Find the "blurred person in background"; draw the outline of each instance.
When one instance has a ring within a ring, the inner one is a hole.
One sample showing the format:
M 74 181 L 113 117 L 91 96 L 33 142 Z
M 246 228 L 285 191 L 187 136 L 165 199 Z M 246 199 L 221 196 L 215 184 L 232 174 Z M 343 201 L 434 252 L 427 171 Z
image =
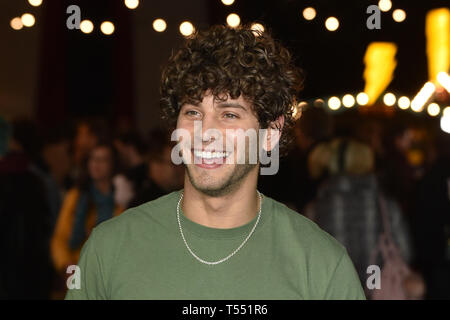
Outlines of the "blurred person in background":
M 149 157 L 147 171 L 145 174 L 146 179 L 142 187 L 130 203 L 129 207 L 134 207 L 158 198 L 173 191 L 180 189 L 183 185 L 184 179 L 184 167 L 181 165 L 176 165 L 172 162 L 171 157 L 172 148 L 175 146 L 175 142 L 172 142 L 168 133 L 161 129 L 152 129 L 149 134 L 148 153 Z
M 409 219 L 411 210 L 410 201 L 415 183 L 414 168 L 410 163 L 408 157 L 408 152 L 411 148 L 413 144 L 413 131 L 406 125 L 399 121 L 395 121 L 387 126 L 384 141 L 385 151 L 384 156 L 378 164 L 380 181 L 386 193 L 393 197 L 400 205 L 405 217 Z
M 329 113 L 322 108 L 310 106 L 305 108 L 300 117 L 296 122 L 294 128 L 294 142 L 292 148 L 287 156 L 280 159 L 280 167 L 277 175 L 262 175 L 259 180 L 259 189 L 264 193 L 274 198 L 287 205 L 298 212 L 302 212 L 307 203 L 313 199 L 316 193 L 317 187 L 316 181 L 310 177 L 307 166 L 307 159 L 310 152 L 314 146 L 320 142 L 329 140 L 333 132 L 333 121 Z
M 414 209 L 413 222 L 413 232 L 417 254 L 416 255 L 416 265 L 423 273 L 427 286 L 427 298 L 432 299 L 450 299 L 450 135 L 444 132 L 440 132 L 437 141 L 437 158 L 431 168 L 426 173 L 418 185 L 417 192 L 414 197 L 410 199 L 413 204 Z
M 112 181 L 116 168 L 117 162 L 114 148 L 108 144 L 98 143 L 90 152 L 84 166 L 84 170 L 76 187 L 73 188 L 67 192 L 57 222 L 51 243 L 51 250 L 53 262 L 57 271 L 61 273 L 65 272 L 68 265 L 75 265 L 78 260 L 81 248 L 93 228 L 100 223 L 106 220 L 118 215 L 122 212 L 122 208 L 114 202 L 114 190 Z
M 12 126 L 0 118 L 0 222 L 3 227 L 0 237 L 0 248 L 2 255 L 0 262 L 0 299 L 49 299 L 53 272 L 51 265 L 49 246 L 49 241 L 51 233 L 51 212 L 48 205 L 45 184 L 33 169 L 32 155 L 27 154 L 26 150 L 33 150 L 33 146 L 28 143 L 37 137 L 27 135 L 33 132 L 31 124 L 23 119 L 14 121 Z
M 109 131 L 106 123 L 103 119 L 93 118 L 85 119 L 78 122 L 76 126 L 74 139 L 73 142 L 73 165 L 71 175 L 74 181 L 77 181 L 82 171 L 83 164 L 91 150 L 97 145 L 99 141 L 107 141 L 109 138 Z
M 404 260 L 408 263 L 412 259 L 410 232 L 409 228 L 404 219 L 399 205 L 394 201 L 388 198 L 381 190 L 374 173 L 374 154 L 368 146 L 351 139 L 335 138 L 331 142 L 319 144 L 311 153 L 308 161 L 308 165 L 311 176 L 321 182 L 316 199 L 308 205 L 305 214 L 322 228 L 333 236 L 345 246 L 355 266 L 361 281 L 364 287 L 368 276 L 367 268 L 371 263 L 371 256 L 378 244 L 379 236 L 383 231 L 380 209 L 379 197 L 383 198 L 386 204 L 393 238 Z
M 129 201 L 142 191 L 148 179 L 148 165 L 145 157 L 146 149 L 146 145 L 138 132 L 127 132 L 117 136 L 114 141 L 114 145 L 117 151 L 121 163 L 122 173 L 115 176 L 114 181 L 116 201 L 124 207 L 128 207 Z

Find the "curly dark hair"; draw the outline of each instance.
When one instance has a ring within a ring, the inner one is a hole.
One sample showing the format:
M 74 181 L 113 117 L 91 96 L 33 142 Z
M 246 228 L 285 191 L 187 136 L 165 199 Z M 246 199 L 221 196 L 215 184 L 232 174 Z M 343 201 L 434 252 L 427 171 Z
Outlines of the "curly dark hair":
M 261 128 L 266 128 L 280 116 L 284 116 L 284 125 L 280 142 L 280 152 L 284 153 L 291 138 L 291 131 L 294 120 L 292 114 L 292 108 L 297 102 L 298 94 L 303 86 L 303 72 L 295 66 L 291 54 L 266 31 L 262 32 L 252 30 L 249 25 L 236 28 L 218 25 L 204 31 L 200 31 L 187 38 L 183 46 L 170 57 L 169 61 L 162 74 L 160 104 L 165 118 L 170 121 L 171 126 L 175 125 L 181 106 L 186 103 L 199 104 L 208 90 L 213 94 L 216 100 L 223 101 L 229 96 L 234 100 L 242 95 L 245 100 L 251 104 L 260 124 Z

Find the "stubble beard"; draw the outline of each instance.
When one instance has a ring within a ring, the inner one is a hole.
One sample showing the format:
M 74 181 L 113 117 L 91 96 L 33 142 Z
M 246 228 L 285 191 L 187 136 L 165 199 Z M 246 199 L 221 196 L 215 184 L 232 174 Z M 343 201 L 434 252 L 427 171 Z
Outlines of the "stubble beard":
M 209 196 L 214 197 L 218 197 L 223 196 L 229 194 L 238 188 L 251 171 L 258 165 L 256 164 L 249 164 L 239 164 L 235 165 L 232 171 L 225 177 L 221 178 L 221 181 L 216 182 L 214 177 L 209 175 L 207 172 L 203 172 L 195 177 L 191 170 L 192 168 L 186 165 L 186 171 L 191 184 L 197 190 Z

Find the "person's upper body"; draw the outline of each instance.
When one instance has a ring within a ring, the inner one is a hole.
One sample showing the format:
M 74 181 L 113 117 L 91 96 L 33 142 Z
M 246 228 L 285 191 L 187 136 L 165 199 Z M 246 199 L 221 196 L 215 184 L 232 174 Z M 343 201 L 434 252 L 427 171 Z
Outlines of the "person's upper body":
M 81 248 L 93 228 L 100 223 L 120 214 L 124 210 L 121 206 L 115 203 L 114 192 L 112 181 L 112 177 L 114 170 L 114 162 L 113 149 L 109 146 L 100 144 L 92 149 L 86 164 L 87 177 L 80 182 L 78 186 L 73 188 L 68 191 L 64 199 L 57 221 L 51 243 L 51 251 L 55 269 L 60 272 L 65 272 L 66 266 L 76 264 L 78 260 Z
M 47 202 L 44 186 L 40 178 L 33 173 L 31 169 L 32 160 L 23 150 L 11 131 L 15 130 L 0 118 L 0 224 L 2 228 L 0 235 L 0 248 L 2 255 L 0 262 L 0 300 L 7 299 L 49 299 L 52 271 L 48 246 L 51 233 L 51 218 L 50 209 Z M 30 271 L 31 267 L 35 276 L 26 276 Z
M 187 39 L 185 45 L 173 54 L 162 76 L 161 103 L 165 115 L 176 128 L 172 136 L 178 141 L 171 154 L 172 162 L 185 165 L 184 187 L 182 192 L 176 192 L 129 210 L 126 214 L 106 222 L 96 228 L 84 247 L 79 261 L 81 288 L 73 288 L 66 294 L 68 299 L 365 299 L 364 294 L 356 272 L 344 248 L 310 221 L 257 191 L 258 174 L 275 174 L 278 168 L 278 155 L 286 146 L 289 130 L 293 122 L 292 112 L 302 80 L 300 72 L 293 64 L 290 53 L 266 33 L 255 32 L 247 26 L 236 28 L 216 26 L 208 30 L 199 32 Z
M 383 230 L 380 201 L 386 202 L 388 216 L 392 235 L 404 258 L 407 262 L 411 261 L 412 249 L 409 229 L 399 205 L 393 200 L 387 197 L 381 189 L 374 173 L 374 155 L 370 148 L 366 145 L 350 139 L 337 138 L 327 143 L 320 144 L 313 150 L 309 159 L 309 168 L 312 176 L 316 178 L 321 177 L 323 181 L 320 186 L 316 197 L 307 207 L 304 214 L 333 236 L 347 249 L 363 284 L 368 277 L 367 267 L 372 264 L 371 257 L 379 242 L 379 237 Z

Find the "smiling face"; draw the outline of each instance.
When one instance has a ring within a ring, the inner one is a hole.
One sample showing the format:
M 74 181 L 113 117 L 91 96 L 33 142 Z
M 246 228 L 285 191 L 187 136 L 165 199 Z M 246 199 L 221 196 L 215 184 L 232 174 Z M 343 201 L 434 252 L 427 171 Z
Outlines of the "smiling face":
M 259 122 L 250 105 L 242 96 L 236 99 L 229 98 L 224 101 L 217 101 L 208 93 L 198 105 L 186 104 L 182 106 L 177 119 L 177 129 L 183 129 L 190 133 L 191 142 L 182 146 L 182 152 L 186 167 L 187 176 L 186 183 L 190 183 L 197 190 L 211 196 L 218 196 L 226 194 L 236 189 L 243 181 L 251 176 L 257 177 L 258 171 L 258 163 L 249 163 L 249 143 L 258 143 L 248 138 L 245 145 L 237 143 L 238 137 L 236 130 L 240 129 L 244 131 L 253 130 L 258 137 Z M 208 137 L 204 134 L 213 130 L 222 137 L 217 139 L 217 135 Z M 196 124 L 201 124 L 202 130 L 194 130 Z

